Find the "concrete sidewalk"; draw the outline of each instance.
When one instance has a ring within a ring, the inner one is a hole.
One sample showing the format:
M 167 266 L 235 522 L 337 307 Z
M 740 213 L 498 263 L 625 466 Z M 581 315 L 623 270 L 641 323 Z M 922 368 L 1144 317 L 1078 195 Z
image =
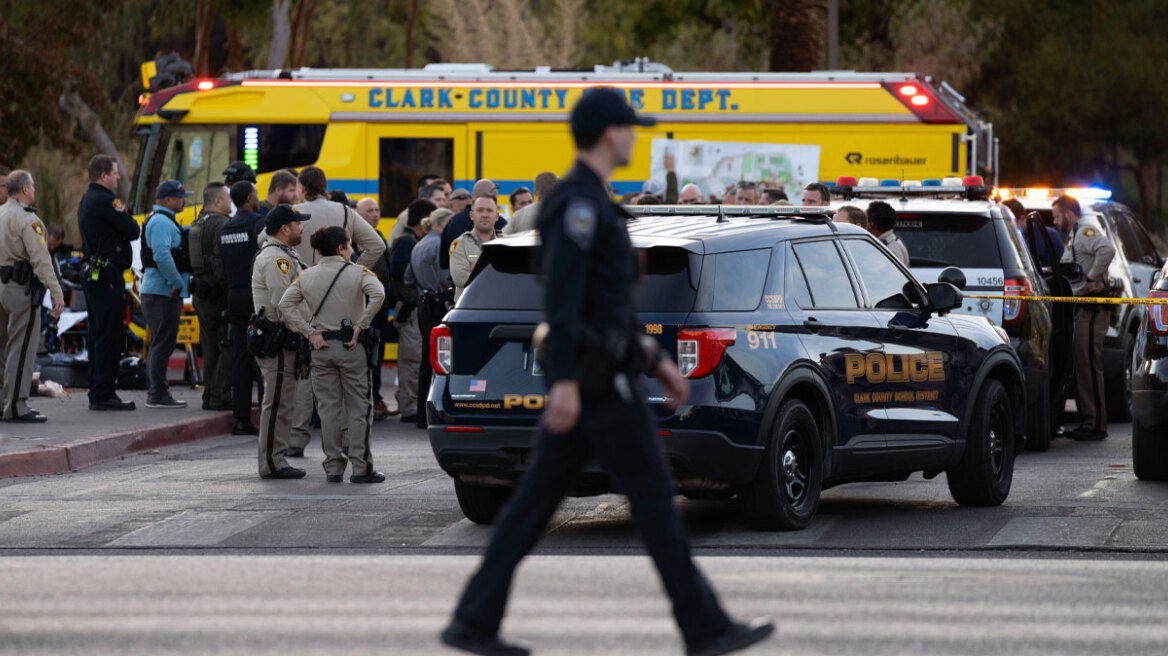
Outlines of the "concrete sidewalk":
M 150 409 L 145 407 L 146 391 L 119 390 L 119 397 L 137 404 L 135 411 L 91 411 L 88 407 L 87 389 L 70 388 L 68 398 L 32 397 L 29 405 L 48 417 L 47 423 L 0 423 L 0 477 L 54 474 L 75 471 L 102 461 L 137 452 L 228 434 L 235 423 L 231 413 L 201 410 L 201 391 L 178 383 L 170 388 L 175 399 L 187 401 L 188 407 L 179 409 Z
M 42 424 L 0 422 L 0 478 L 65 473 L 131 454 L 229 434 L 235 421 L 230 411 L 214 412 L 201 410 L 202 388 L 194 389 L 180 380 L 184 360 L 176 357 L 172 359 L 170 390 L 174 398 L 188 402 L 188 407 L 179 409 L 151 409 L 145 407 L 147 391 L 118 390 L 118 396 L 124 400 L 135 402 L 137 409 L 133 411 L 91 411 L 88 407 L 87 388 L 68 388 L 68 398 L 30 397 L 29 405 L 49 418 Z M 385 363 L 382 369 L 382 395 L 391 407 L 395 407 L 396 363 Z M 252 423 L 259 424 L 259 406 L 253 401 Z

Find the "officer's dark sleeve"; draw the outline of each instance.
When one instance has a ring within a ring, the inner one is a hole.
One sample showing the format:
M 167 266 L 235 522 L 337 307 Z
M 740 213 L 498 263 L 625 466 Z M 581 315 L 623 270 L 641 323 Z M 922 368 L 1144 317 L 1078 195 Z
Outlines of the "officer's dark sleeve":
M 678 177 L 674 171 L 667 171 L 666 178 L 666 190 L 663 202 L 667 205 L 677 204 L 679 199 Z
M 545 308 L 550 330 L 547 339 L 545 371 L 548 387 L 561 380 L 575 379 L 580 340 L 579 325 L 584 297 L 588 256 L 600 219 L 598 209 L 592 199 L 576 197 L 543 209 L 548 214 L 539 220 L 543 256 L 543 270 L 546 276 L 545 291 Z
M 108 225 L 125 239 L 129 241 L 136 239 L 140 236 L 140 226 L 128 212 L 124 211 L 119 211 L 111 205 L 110 207 L 105 210 L 105 218 Z
M 399 280 L 404 278 L 406 268 L 409 264 L 413 246 L 412 241 L 404 237 L 396 239 L 393 247 L 390 265 L 390 278 Z
M 444 269 L 449 269 L 449 252 L 451 244 L 459 235 L 455 234 L 453 226 L 455 221 L 449 219 L 441 234 L 441 242 L 439 252 L 439 259 L 440 267 Z

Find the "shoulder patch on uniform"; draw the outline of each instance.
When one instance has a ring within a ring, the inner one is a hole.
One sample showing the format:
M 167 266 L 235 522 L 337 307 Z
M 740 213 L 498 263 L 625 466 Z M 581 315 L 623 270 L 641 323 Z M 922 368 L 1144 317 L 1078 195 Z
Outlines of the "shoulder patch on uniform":
M 116 211 L 121 212 L 125 211 L 125 206 L 123 202 L 119 199 L 115 198 L 112 203 L 113 206 Z
M 571 238 L 584 250 L 588 250 L 592 243 L 597 225 L 597 213 L 594 204 L 587 200 L 581 199 L 568 202 L 564 217 L 564 228 L 567 235 Z
M 370 276 L 376 277 L 376 274 L 372 271 L 366 267 L 362 266 L 361 268 L 363 273 Z
M 289 272 L 290 268 L 290 261 L 286 258 L 281 257 L 277 258 L 275 262 L 281 273 L 285 275 Z
M 30 225 L 35 233 L 39 236 L 43 238 L 44 236 L 44 229 L 39 221 L 33 221 Z
M 452 255 L 455 251 L 458 245 L 459 241 L 457 238 L 452 241 L 450 246 L 449 249 L 449 254 Z
M 1097 231 L 1093 228 L 1089 227 L 1083 228 L 1083 235 L 1088 238 L 1093 238 L 1097 235 Z

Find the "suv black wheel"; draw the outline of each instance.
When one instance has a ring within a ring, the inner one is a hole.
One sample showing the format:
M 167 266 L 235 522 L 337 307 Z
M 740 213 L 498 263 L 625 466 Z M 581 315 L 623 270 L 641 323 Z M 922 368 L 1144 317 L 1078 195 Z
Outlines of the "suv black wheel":
M 969 506 L 991 506 L 1001 504 L 1007 497 L 1011 486 L 1015 452 L 1014 443 L 1014 418 L 1006 390 L 998 380 L 990 378 L 986 380 L 980 392 L 970 420 L 970 426 L 962 458 L 956 467 L 947 472 L 948 486 L 953 497 L 959 504 Z
M 811 411 L 803 402 L 795 399 L 783 401 L 768 439 L 765 457 L 755 478 L 740 494 L 740 501 L 747 520 L 755 527 L 770 530 L 797 530 L 807 526 L 815 514 L 822 488 L 824 462 L 819 430 Z
M 468 484 L 455 477 L 454 482 L 456 495 L 460 508 L 466 517 L 474 523 L 487 525 L 493 523 L 499 512 L 511 495 L 514 489 L 506 487 L 485 486 Z
M 1128 336 L 1124 350 L 1124 361 L 1119 373 L 1105 383 L 1105 398 L 1107 418 L 1108 422 L 1128 422 L 1132 420 L 1132 389 L 1131 385 L 1132 365 L 1134 354 L 1135 337 Z
M 1136 420 L 1132 426 L 1132 445 L 1134 472 L 1138 479 L 1152 481 L 1163 481 L 1168 480 L 1168 438 L 1163 431 L 1154 431 Z

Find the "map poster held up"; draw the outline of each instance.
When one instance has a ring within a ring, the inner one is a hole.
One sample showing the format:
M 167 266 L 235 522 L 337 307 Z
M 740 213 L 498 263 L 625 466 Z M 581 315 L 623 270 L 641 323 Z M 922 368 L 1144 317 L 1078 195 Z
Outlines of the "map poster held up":
M 801 191 L 807 184 L 818 180 L 820 153 L 820 145 L 805 145 L 687 140 L 652 139 L 650 178 L 666 184 L 665 154 L 673 154 L 679 187 L 692 183 L 698 185 L 704 196 L 722 196 L 726 188 L 741 180 L 757 182 L 768 188 L 779 188 L 785 190 L 791 198 L 797 200 Z

